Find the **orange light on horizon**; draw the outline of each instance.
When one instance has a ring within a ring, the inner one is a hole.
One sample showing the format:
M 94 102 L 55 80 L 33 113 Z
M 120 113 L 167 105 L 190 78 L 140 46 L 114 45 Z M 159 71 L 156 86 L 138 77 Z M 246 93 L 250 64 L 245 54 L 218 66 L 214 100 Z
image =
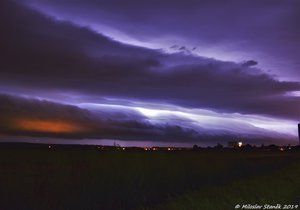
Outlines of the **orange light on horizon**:
M 38 132 L 57 133 L 66 133 L 79 132 L 85 130 L 85 129 L 71 122 L 65 122 L 61 120 L 48 120 L 30 119 L 17 119 L 16 121 L 16 125 L 18 129 L 20 129 L 24 131 Z

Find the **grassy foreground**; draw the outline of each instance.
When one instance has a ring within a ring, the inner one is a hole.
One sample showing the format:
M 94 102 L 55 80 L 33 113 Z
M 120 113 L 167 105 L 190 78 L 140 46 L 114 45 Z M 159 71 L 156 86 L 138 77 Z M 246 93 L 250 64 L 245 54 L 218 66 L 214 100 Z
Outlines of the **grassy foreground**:
M 296 153 L 274 152 L 263 153 L 259 152 L 219 152 L 215 151 L 205 152 L 184 151 L 180 152 L 148 152 L 120 151 L 68 150 L 24 149 L 1 149 L 0 154 L 0 209 L 109 209 L 233 209 L 235 204 L 242 203 L 269 203 L 294 204 L 299 197 L 300 181 L 300 154 Z
M 263 175 L 235 181 L 222 186 L 214 187 L 207 187 L 201 190 L 187 193 L 177 198 L 170 198 L 168 202 L 154 209 L 168 209 L 177 210 L 191 209 L 208 210 L 212 209 L 217 210 L 232 209 L 236 208 L 240 209 L 244 206 L 245 209 L 248 204 L 257 204 L 263 206 L 262 209 L 267 207 L 276 206 L 279 204 L 281 209 L 300 209 L 300 164 L 297 162 L 281 169 L 273 173 L 268 173 Z M 287 207 L 290 205 L 294 207 Z

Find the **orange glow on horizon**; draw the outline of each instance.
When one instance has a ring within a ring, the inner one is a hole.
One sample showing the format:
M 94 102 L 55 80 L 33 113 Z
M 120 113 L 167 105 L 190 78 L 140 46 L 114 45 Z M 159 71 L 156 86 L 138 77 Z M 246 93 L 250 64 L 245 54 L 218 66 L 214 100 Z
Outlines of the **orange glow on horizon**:
M 70 122 L 66 122 L 59 120 L 48 120 L 30 119 L 19 119 L 15 121 L 18 128 L 24 131 L 38 132 L 57 133 L 68 133 L 84 131 L 85 129 L 75 124 Z

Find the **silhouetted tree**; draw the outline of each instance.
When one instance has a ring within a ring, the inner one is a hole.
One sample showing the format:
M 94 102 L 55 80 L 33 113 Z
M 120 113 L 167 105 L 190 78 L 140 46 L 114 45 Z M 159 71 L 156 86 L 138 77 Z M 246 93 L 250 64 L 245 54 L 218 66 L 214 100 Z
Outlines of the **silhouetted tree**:
M 194 144 L 196 145 L 193 145 L 193 150 L 198 150 L 199 149 L 198 145 Z
M 213 148 L 218 149 L 223 149 L 223 145 L 219 143 Z
M 243 149 L 248 151 L 253 149 L 253 147 L 249 144 L 245 144 L 247 145 L 243 146 Z

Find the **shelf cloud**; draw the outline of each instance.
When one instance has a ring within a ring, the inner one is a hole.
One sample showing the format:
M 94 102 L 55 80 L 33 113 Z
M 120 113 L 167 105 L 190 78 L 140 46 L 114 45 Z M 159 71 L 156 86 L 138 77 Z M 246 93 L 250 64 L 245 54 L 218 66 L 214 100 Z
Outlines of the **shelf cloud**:
M 300 97 L 289 93 L 300 91 L 300 80 L 285 80 L 270 73 L 260 65 L 260 61 L 249 59 L 239 62 L 203 56 L 196 52 L 200 49 L 191 42 L 191 47 L 178 45 L 179 50 L 170 53 L 162 49 L 154 49 L 144 46 L 136 46 L 106 35 L 87 23 L 83 27 L 83 22 L 88 20 L 92 23 L 101 17 L 106 25 L 111 24 L 112 29 L 119 27 L 126 35 L 134 28 L 138 29 L 136 40 L 151 40 L 155 36 L 176 34 L 180 37 L 191 33 L 189 39 L 193 40 L 199 35 L 209 46 L 216 41 L 229 43 L 247 33 L 246 26 L 251 26 L 259 20 L 245 23 L 245 30 L 232 32 L 233 27 L 241 25 L 241 19 L 229 25 L 233 17 L 224 18 L 228 27 L 222 29 L 225 35 L 222 39 L 212 36 L 218 27 L 214 25 L 217 21 L 205 15 L 214 6 L 207 2 L 202 2 L 204 6 L 200 11 L 194 11 L 189 3 L 184 10 L 191 10 L 192 25 L 196 22 L 196 15 L 203 24 L 199 29 L 196 25 L 178 27 L 179 32 L 172 24 L 184 24 L 176 12 L 183 5 L 166 1 L 157 12 L 155 17 L 147 13 L 147 2 L 131 2 L 128 8 L 119 7 L 109 3 L 103 5 L 105 12 L 97 14 L 100 5 L 93 1 L 86 1 L 69 5 L 69 1 L 26 1 L 22 2 L 5 0 L 0 2 L 0 48 L 0 92 L 6 93 L 0 97 L 1 115 L 1 130 L 6 133 L 21 135 L 60 136 L 68 138 L 112 138 L 119 137 L 123 139 L 154 139 L 182 141 L 196 141 L 203 139 L 214 141 L 222 136 L 227 139 L 240 135 L 260 139 L 268 137 L 272 139 L 287 138 L 296 134 L 282 135 L 265 129 L 257 130 L 258 135 L 243 134 L 244 124 L 238 132 L 233 128 L 226 131 L 214 131 L 212 136 L 211 129 L 195 128 L 181 119 L 173 119 L 171 115 L 167 116 L 172 120 L 155 123 L 132 107 L 114 110 L 106 107 L 103 112 L 80 107 L 81 103 L 94 104 L 107 103 L 102 100 L 109 98 L 117 99 L 119 107 L 140 101 L 144 109 L 151 110 L 150 103 L 167 104 L 191 110 L 195 109 L 208 110 L 220 115 L 257 116 L 292 122 L 299 120 Z M 155 29 L 148 26 L 144 16 L 149 15 L 154 22 L 165 20 L 167 4 L 171 4 L 170 19 L 172 26 L 168 27 L 163 21 Z M 272 39 L 270 43 L 264 42 L 264 47 L 271 46 L 266 52 L 272 49 L 274 35 L 270 35 Z M 262 37 L 250 41 L 260 44 L 266 33 L 260 31 Z M 81 20 L 69 20 L 77 11 Z M 88 8 L 92 13 L 84 15 L 80 9 Z M 292 69 L 289 74 L 296 78 L 300 74 Z M 200 30 L 208 25 L 213 25 L 212 29 Z M 140 26 L 139 19 L 146 23 L 145 27 Z M 53 15 L 65 11 L 63 17 Z M 291 29 L 287 37 L 297 33 Z M 113 18 L 108 18 L 117 11 L 121 11 Z M 273 31 L 279 21 L 270 26 Z M 290 59 L 299 54 L 296 49 Z M 275 14 L 277 2 L 271 9 Z M 268 22 L 268 17 L 263 16 L 263 21 Z M 235 11 L 242 6 L 237 3 Z M 222 15 L 221 11 L 217 10 L 218 17 Z M 279 51 L 283 47 L 280 40 Z M 281 59 L 288 61 L 283 54 Z M 133 10 L 142 12 L 132 13 Z M 44 100 L 37 100 L 40 96 Z M 293 14 L 286 17 L 292 18 Z M 253 37 L 249 33 L 247 37 Z M 217 127 L 222 123 L 216 123 Z M 65 97 L 60 96 L 65 93 Z

